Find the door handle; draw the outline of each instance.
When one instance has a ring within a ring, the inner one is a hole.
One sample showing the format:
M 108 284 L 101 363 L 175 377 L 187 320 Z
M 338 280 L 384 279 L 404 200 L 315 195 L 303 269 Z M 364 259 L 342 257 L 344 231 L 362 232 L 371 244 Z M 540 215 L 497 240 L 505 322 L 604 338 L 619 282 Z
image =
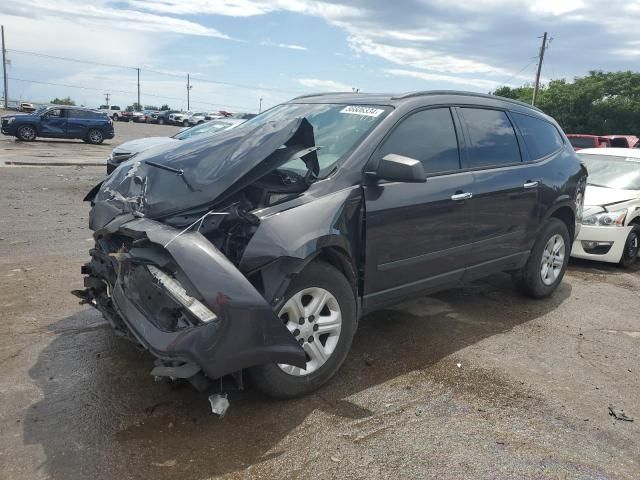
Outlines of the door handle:
M 457 193 L 451 196 L 451 200 L 456 201 L 458 201 L 470 199 L 474 196 L 471 192 L 465 192 L 463 193 Z
M 539 182 L 537 181 L 528 181 L 524 183 L 523 187 L 526 189 L 530 189 L 537 188 L 539 184 Z

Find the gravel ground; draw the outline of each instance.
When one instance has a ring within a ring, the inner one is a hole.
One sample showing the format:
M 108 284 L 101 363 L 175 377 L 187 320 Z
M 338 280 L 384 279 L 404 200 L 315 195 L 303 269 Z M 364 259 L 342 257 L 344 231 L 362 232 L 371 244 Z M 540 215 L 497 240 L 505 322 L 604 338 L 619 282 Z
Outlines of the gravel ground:
M 135 479 L 140 478 L 198 480 L 213 478 L 440 478 L 640 479 L 640 294 L 640 265 L 626 271 L 608 265 L 573 261 L 565 280 L 553 297 L 542 301 L 527 300 L 514 290 L 506 274 L 371 314 L 362 320 L 349 357 L 337 376 L 316 394 L 290 401 L 272 401 L 252 389 L 230 393 L 231 408 L 224 419 L 211 415 L 206 397 L 183 385 L 155 383 L 149 374 L 153 357 L 115 336 L 95 310 L 79 305 L 69 290 L 83 287 L 79 270 L 92 244 L 87 224 L 88 207 L 80 198 L 103 177 L 103 167 L 0 167 L 0 320 L 8 329 L 0 338 L 0 479 Z M 85 144 L 39 141 L 19 148 L 47 151 L 54 142 L 57 154 L 71 159 Z M 119 139 L 145 131 L 152 135 L 164 127 L 141 125 L 119 125 Z M 625 411 L 636 422 L 617 421 L 607 413 L 610 404 Z M 13 141 L 1 140 L 0 160 L 12 154 Z

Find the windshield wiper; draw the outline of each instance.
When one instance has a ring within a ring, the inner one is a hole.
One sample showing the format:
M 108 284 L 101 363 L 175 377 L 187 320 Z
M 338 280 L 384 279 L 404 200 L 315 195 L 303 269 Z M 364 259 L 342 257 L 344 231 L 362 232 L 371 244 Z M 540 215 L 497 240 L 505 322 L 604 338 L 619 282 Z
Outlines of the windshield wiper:
M 155 167 L 159 169 L 171 172 L 181 177 L 181 178 L 188 187 L 190 191 L 194 192 L 196 191 L 188 181 L 184 175 L 184 171 L 182 169 L 178 169 L 164 165 L 160 164 L 147 160 L 145 160 L 145 164 Z

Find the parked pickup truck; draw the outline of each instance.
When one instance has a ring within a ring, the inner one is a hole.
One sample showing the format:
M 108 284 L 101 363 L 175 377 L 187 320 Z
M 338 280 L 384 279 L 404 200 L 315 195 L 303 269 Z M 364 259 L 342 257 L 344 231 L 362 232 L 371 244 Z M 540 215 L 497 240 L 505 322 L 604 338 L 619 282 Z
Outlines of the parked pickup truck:
M 80 107 L 58 106 L 41 107 L 31 114 L 23 115 L 9 115 L 1 117 L 1 134 L 14 136 L 23 141 L 33 141 L 37 137 L 81 139 L 87 143 L 96 144 L 102 143 L 104 139 L 110 139 L 114 137 L 113 121 L 104 114 L 98 111 Z
M 110 118 L 114 121 L 118 121 L 121 117 L 122 116 L 122 112 L 120 106 L 113 105 L 111 106 L 105 105 L 101 105 L 98 111 L 104 113 Z

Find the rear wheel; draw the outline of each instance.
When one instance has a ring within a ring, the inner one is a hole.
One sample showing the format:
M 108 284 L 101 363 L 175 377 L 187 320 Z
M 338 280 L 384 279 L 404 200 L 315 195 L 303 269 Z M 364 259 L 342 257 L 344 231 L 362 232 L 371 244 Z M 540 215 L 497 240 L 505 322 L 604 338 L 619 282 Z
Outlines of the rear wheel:
M 98 129 L 92 129 L 88 131 L 86 139 L 88 143 L 95 144 L 100 144 L 103 142 L 104 138 L 102 131 Z
M 31 141 L 35 140 L 37 135 L 36 131 L 34 127 L 30 125 L 24 125 L 18 128 L 17 134 L 17 138 L 23 141 Z
M 357 325 L 355 302 L 351 286 L 345 277 L 335 268 L 327 264 L 318 262 L 310 265 L 293 281 L 278 309 L 278 316 L 289 331 L 296 337 L 306 354 L 307 360 L 306 369 L 284 364 L 269 364 L 251 368 L 248 373 L 255 385 L 268 395 L 279 398 L 289 398 L 306 394 L 318 388 L 329 380 L 338 370 L 347 356 Z
M 112 118 L 113 122 L 117 122 L 119 120 L 119 116 L 116 114 L 114 114 Z
M 189 125 L 189 124 L 188 120 L 184 120 L 182 123 L 184 127 L 188 127 Z
M 157 119 L 157 124 L 162 125 L 164 125 L 165 121 L 164 119 L 160 117 L 160 118 Z
M 519 271 L 514 273 L 514 279 L 524 292 L 533 298 L 543 298 L 552 294 L 561 282 L 567 268 L 570 251 L 570 238 L 567 226 L 560 219 L 552 218 L 546 222 L 537 238 L 526 265 Z
M 632 266 L 636 261 L 638 257 L 640 250 L 640 225 L 634 225 L 633 228 L 629 234 L 626 241 L 622 257 L 620 261 L 620 266 L 626 268 Z

